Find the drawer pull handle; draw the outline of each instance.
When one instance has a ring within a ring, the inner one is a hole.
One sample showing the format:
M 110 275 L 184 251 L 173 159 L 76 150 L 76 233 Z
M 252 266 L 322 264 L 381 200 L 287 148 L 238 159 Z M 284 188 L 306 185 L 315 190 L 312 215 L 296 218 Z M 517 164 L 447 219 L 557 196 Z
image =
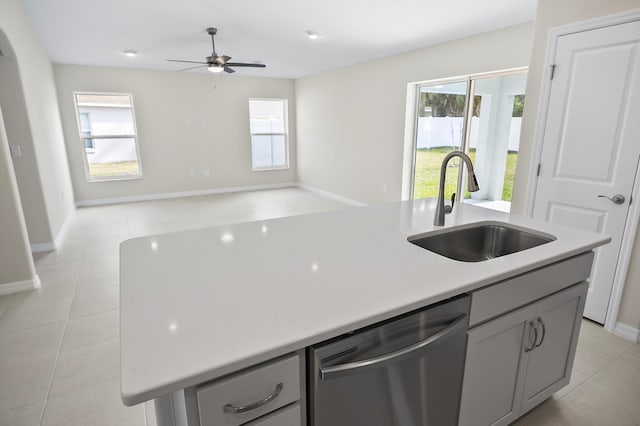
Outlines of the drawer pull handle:
M 546 332 L 546 327 L 541 317 L 537 317 L 537 322 L 541 324 L 542 328 L 542 335 L 539 343 L 534 346 L 537 347 L 541 346 L 545 338 Z
M 529 352 L 533 350 L 536 346 L 536 344 L 538 340 L 538 329 L 534 321 L 530 321 L 529 324 L 532 329 L 533 327 L 534 333 L 534 338 L 531 347 L 527 348 L 525 348 L 525 352 Z
M 242 406 L 235 406 L 231 404 L 226 404 L 223 408 L 224 412 L 227 413 L 239 414 L 247 412 L 258 408 L 263 406 L 278 397 L 281 392 L 283 388 L 283 383 L 278 383 L 272 393 L 258 401 Z

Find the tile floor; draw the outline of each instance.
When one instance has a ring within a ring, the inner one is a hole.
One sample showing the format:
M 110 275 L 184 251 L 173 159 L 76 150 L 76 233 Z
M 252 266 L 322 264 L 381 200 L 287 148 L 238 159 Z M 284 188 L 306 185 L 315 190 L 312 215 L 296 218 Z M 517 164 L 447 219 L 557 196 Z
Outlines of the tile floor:
M 36 267 L 43 286 L 36 291 L 0 296 L 0 426 L 68 425 L 98 426 L 155 425 L 152 403 L 128 408 L 121 404 L 119 393 L 119 317 L 118 246 L 125 239 L 145 235 L 345 208 L 346 205 L 297 188 L 280 189 L 85 208 L 77 210 L 62 246 L 58 251 L 34 255 Z
M 296 188 L 116 205 L 78 209 L 62 247 L 56 252 L 35 255 L 35 261 L 43 286 L 39 290 L 0 297 L 0 426 L 65 425 L 155 425 L 152 404 L 124 407 L 119 398 L 119 330 L 118 246 L 121 241 L 137 236 L 343 208 L 344 204 L 323 198 Z M 571 384 L 516 423 L 519 425 L 640 425 L 640 347 L 608 333 L 589 321 L 583 321 Z
M 570 384 L 513 424 L 519 426 L 559 426 L 563 425 L 588 426 L 640 426 L 640 346 L 605 331 L 600 325 L 587 320 L 583 320 Z

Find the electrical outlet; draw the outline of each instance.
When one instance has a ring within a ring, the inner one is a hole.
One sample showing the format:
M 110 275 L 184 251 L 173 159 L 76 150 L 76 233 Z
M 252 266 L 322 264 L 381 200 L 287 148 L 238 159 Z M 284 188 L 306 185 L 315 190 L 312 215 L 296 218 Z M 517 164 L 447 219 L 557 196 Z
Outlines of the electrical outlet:
M 205 177 L 209 177 L 210 175 L 210 170 L 208 169 L 204 169 L 202 172 L 202 176 Z
M 11 156 L 15 158 L 19 158 L 22 157 L 21 145 L 10 145 L 10 148 Z
M 192 168 L 189 172 L 189 174 L 191 177 L 195 177 L 196 175 L 196 171 L 193 169 Z

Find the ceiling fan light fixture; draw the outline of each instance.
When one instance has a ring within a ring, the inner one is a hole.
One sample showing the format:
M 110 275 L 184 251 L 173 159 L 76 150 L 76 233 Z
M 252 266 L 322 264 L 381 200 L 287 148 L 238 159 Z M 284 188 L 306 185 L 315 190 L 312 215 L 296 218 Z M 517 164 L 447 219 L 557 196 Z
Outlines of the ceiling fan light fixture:
M 227 55 L 217 55 L 215 47 L 214 36 L 218 31 L 213 27 L 206 29 L 211 38 L 211 54 L 206 57 L 204 61 L 195 61 L 172 59 L 166 59 L 167 61 L 194 64 L 199 64 L 196 66 L 192 66 L 178 71 L 187 71 L 193 69 L 206 67 L 208 71 L 216 74 L 224 72 L 231 74 L 236 72 L 234 68 L 239 67 L 266 68 L 266 65 L 261 63 L 253 63 L 231 62 L 231 57 Z
M 311 30 L 306 30 L 305 33 L 309 39 L 313 40 L 317 40 L 320 38 L 320 34 L 316 32 Z
M 138 52 L 134 50 L 124 50 L 123 53 L 126 56 L 132 58 L 137 56 L 138 54 Z
M 213 73 L 220 73 L 224 71 L 224 66 L 220 65 L 212 65 L 207 68 L 208 70 L 209 71 Z

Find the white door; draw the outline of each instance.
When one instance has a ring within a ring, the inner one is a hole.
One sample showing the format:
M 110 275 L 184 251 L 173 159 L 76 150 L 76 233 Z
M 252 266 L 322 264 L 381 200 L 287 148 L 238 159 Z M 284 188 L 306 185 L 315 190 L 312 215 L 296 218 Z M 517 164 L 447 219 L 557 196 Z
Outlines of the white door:
M 541 159 L 533 212 L 533 217 L 606 234 L 612 237 L 611 243 L 597 250 L 590 281 L 590 286 L 584 316 L 600 323 L 604 323 L 608 306 L 640 152 L 640 21 L 623 24 L 558 37 L 554 74 L 548 107 Z M 604 197 L 614 198 L 618 194 L 624 198 L 618 197 L 613 201 Z

